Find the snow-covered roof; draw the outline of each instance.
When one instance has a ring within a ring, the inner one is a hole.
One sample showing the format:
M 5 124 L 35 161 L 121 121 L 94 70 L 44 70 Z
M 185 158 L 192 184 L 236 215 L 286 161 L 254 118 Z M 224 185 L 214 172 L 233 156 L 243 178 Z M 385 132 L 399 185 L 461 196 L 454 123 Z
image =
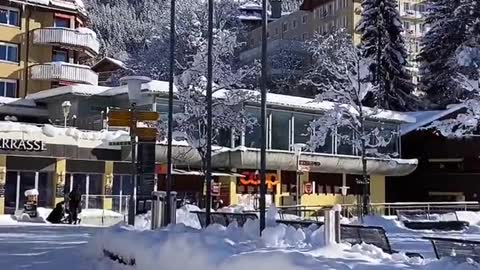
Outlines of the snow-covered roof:
M 416 118 L 416 122 L 414 123 L 405 124 L 401 125 L 400 132 L 402 136 L 407 134 L 420 128 L 444 117 L 461 109 L 465 108 L 465 106 L 461 104 L 455 104 L 457 105 L 452 105 L 445 110 L 421 111 L 414 112 L 410 112 L 404 113 Z
M 64 86 L 56 88 L 50 89 L 27 95 L 26 99 L 38 100 L 69 94 L 74 95 L 91 96 L 95 95 L 100 96 L 114 96 L 128 93 L 128 86 L 126 85 L 115 87 L 94 86 L 90 85 L 82 84 L 76 84 L 74 85 Z M 154 80 L 147 83 L 142 84 L 142 92 L 155 94 L 162 93 L 168 93 L 169 87 L 168 82 L 164 81 L 158 81 Z M 176 87 L 174 85 L 174 91 L 176 91 Z
M 109 57 L 105 57 L 99 61 L 92 66 L 91 69 L 95 71 L 96 68 L 101 64 L 105 62 L 109 62 L 113 63 L 113 64 L 118 66 L 118 67 L 126 69 L 128 67 L 123 62 L 117 59 L 116 59 Z
M 294 109 L 298 110 L 319 111 L 329 111 L 334 109 L 336 103 L 328 101 L 317 102 L 314 99 L 280 94 L 268 93 L 267 96 L 267 104 L 271 106 L 277 106 L 281 107 Z M 387 110 L 380 110 L 371 117 L 374 119 L 379 119 L 392 121 L 406 123 L 415 123 L 415 118 L 407 114 L 399 112 Z M 214 97 L 220 98 L 225 95 L 226 90 L 218 91 L 214 93 Z M 258 93 L 251 90 L 243 90 L 250 92 Z M 372 110 L 369 108 L 365 108 L 365 110 Z
M 109 89 L 109 87 L 98 86 L 94 86 L 85 84 L 76 84 L 74 85 L 64 86 L 56 88 L 40 91 L 26 96 L 26 99 L 39 100 L 48 98 L 58 96 L 69 94 L 76 95 L 82 95 L 87 96 L 98 95 L 103 92 Z
M 18 0 L 18 2 L 24 2 L 32 4 L 47 6 L 51 6 L 69 9 L 72 10 L 81 11 L 79 12 L 86 13 L 85 6 L 82 0 L 22 0 L 24 1 Z
M 36 103 L 32 100 L 25 99 L 19 98 L 1 97 L 0 98 L 0 106 L 5 105 L 19 106 L 26 107 L 36 107 Z
M 257 10 L 262 11 L 262 6 L 259 4 L 252 2 L 248 2 L 244 4 L 239 7 L 240 10 Z

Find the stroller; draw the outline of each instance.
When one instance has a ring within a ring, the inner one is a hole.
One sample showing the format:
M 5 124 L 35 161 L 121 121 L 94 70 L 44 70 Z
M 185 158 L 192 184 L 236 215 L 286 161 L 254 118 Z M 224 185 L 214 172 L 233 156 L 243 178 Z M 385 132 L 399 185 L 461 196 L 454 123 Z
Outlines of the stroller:
M 47 221 L 53 224 L 71 224 L 74 222 L 71 220 L 71 216 L 68 209 L 65 204 L 65 201 L 60 201 L 52 211 L 47 218 Z M 80 224 L 81 219 L 77 219 L 77 220 L 76 224 Z M 80 213 L 81 211 L 81 207 L 79 212 Z
M 68 224 L 69 222 L 69 216 L 65 207 L 65 203 L 64 201 L 60 201 L 52 211 L 47 218 L 47 221 L 53 224 Z

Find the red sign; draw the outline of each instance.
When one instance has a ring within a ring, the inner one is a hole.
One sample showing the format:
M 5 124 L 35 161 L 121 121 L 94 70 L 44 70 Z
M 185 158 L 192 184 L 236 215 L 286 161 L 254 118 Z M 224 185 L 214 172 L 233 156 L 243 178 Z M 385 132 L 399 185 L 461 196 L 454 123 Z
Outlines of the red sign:
M 242 172 L 243 177 L 239 180 L 242 185 L 249 186 L 256 186 L 260 185 L 260 175 L 255 173 L 256 172 Z M 269 189 L 273 189 L 273 187 L 281 183 L 279 181 L 276 173 L 267 173 L 266 176 L 266 180 L 267 188 Z
M 307 194 L 312 194 L 313 192 L 313 187 L 311 183 L 305 183 L 304 186 L 304 193 Z
M 216 183 L 212 182 L 212 186 L 211 195 L 214 196 L 220 196 L 221 192 L 220 193 L 221 187 L 221 183 Z

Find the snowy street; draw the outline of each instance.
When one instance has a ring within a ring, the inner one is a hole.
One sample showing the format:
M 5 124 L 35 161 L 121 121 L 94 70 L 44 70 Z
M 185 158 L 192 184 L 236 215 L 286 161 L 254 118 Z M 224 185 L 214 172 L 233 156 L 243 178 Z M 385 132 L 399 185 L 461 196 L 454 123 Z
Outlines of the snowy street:
M 13 225 L 11 226 L 0 226 L 0 269 L 10 270 L 23 269 L 48 270 L 60 269 L 79 270 L 95 269 L 83 255 L 81 251 L 83 247 L 96 232 L 103 229 L 92 227 L 78 227 L 43 225 L 34 226 L 28 225 Z
M 367 224 L 384 227 L 387 232 L 390 243 L 400 254 L 390 255 L 373 246 L 364 244 L 351 247 L 347 245 L 321 246 L 323 230 L 314 228 L 299 230 L 283 225 L 269 226 L 260 239 L 257 235 L 258 231 L 258 221 L 248 222 L 242 229 L 235 226 L 223 227 L 217 224 L 201 230 L 193 228 L 198 226 L 196 217 L 181 209 L 177 215 L 181 223 L 169 228 L 158 231 L 143 230 L 148 227 L 148 216 L 137 218 L 137 228 L 117 226 L 109 228 L 42 224 L 4 223 L 0 227 L 0 269 L 71 270 L 118 270 L 122 269 L 150 270 L 162 268 L 166 270 L 199 269 L 233 270 L 249 268 L 263 270 L 279 269 L 286 270 L 310 270 L 319 269 L 342 270 L 387 270 L 400 269 L 423 270 L 469 270 L 478 268 L 471 264 L 460 264 L 444 259 L 437 262 L 431 243 L 420 238 L 424 236 L 441 236 L 476 240 L 480 239 L 478 223 L 480 214 L 463 212 L 463 217 L 468 219 L 473 223 L 468 230 L 461 232 L 414 231 L 407 229 L 397 221 L 379 217 L 370 217 L 366 219 Z M 130 258 L 136 258 L 136 266 L 125 266 L 106 259 L 103 253 L 104 248 Z M 425 260 L 405 257 L 404 252 L 418 252 L 424 256 Z

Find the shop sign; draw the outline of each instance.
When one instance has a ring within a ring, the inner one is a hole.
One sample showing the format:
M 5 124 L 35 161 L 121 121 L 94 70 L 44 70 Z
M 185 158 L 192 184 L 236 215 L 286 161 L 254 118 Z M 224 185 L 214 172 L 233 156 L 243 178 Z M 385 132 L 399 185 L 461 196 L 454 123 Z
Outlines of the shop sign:
M 317 167 L 320 167 L 321 165 L 321 163 L 319 162 L 303 160 L 300 160 L 299 162 L 299 166 Z
M 312 194 L 313 192 L 313 187 L 312 183 L 305 183 L 304 186 L 304 193 L 307 194 Z
M 252 186 L 256 186 L 260 185 L 260 175 L 255 173 L 256 172 L 242 172 L 243 177 L 240 179 L 240 183 L 243 185 L 247 186 L 251 185 Z M 268 189 L 272 189 L 272 188 L 280 183 L 280 181 L 279 181 L 276 173 L 267 173 L 266 176 L 266 181 L 267 187 Z
M 5 150 L 29 151 L 33 151 L 37 152 L 44 151 L 46 150 L 46 146 L 45 142 L 41 141 L 34 140 L 12 139 L 6 139 L 0 138 L 0 149 Z

